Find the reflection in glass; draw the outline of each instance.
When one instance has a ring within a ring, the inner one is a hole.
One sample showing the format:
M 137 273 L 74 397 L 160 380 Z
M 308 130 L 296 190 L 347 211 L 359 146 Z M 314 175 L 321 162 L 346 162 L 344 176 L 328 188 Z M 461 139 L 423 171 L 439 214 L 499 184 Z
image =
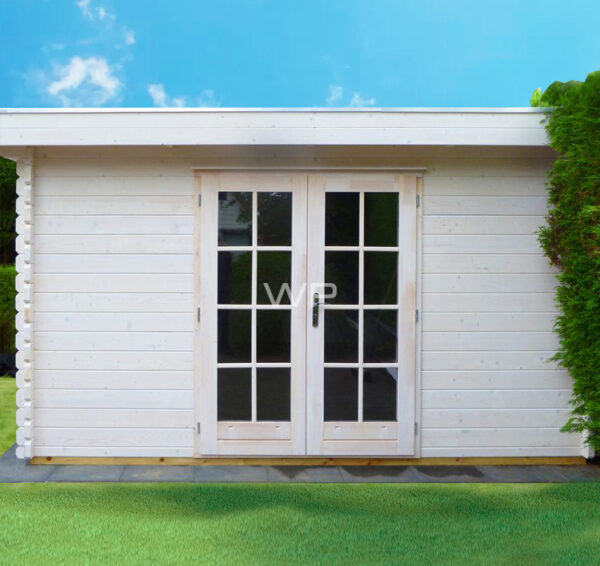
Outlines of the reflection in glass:
M 365 304 L 397 304 L 397 288 L 398 256 L 397 252 L 365 252 L 364 257 L 364 300 Z
M 257 368 L 257 421 L 290 421 L 290 408 L 291 404 L 290 391 L 290 368 Z
M 358 252 L 335 252 L 325 251 L 325 280 L 326 284 L 335 284 L 337 289 L 337 294 L 335 298 L 331 299 L 327 299 L 326 303 L 341 304 L 358 304 L 358 298 L 359 256 Z
M 326 195 L 325 245 L 330 246 L 338 246 L 359 245 L 359 193 L 355 192 L 350 193 L 328 192 Z
M 257 206 L 258 217 L 257 222 L 257 229 L 258 245 L 261 246 L 291 245 L 292 213 L 292 196 L 291 192 L 259 192 L 257 196 L 258 201 Z
M 326 309 L 323 314 L 324 316 L 324 333 L 325 337 L 324 356 L 325 363 L 340 362 L 358 362 L 358 310 L 332 310 Z
M 291 252 L 261 252 L 257 253 L 257 300 L 258 304 L 277 304 L 278 297 L 282 296 L 279 304 L 290 304 L 290 294 L 286 291 L 282 293 L 285 284 L 291 293 Z M 264 285 L 267 284 L 270 291 L 275 302 L 273 303 Z
M 376 193 L 366 192 L 364 197 L 365 215 L 364 220 L 365 224 L 364 243 L 367 246 L 398 246 L 398 193 Z
M 354 368 L 324 368 L 324 421 L 358 421 L 358 369 Z
M 239 246 L 252 244 L 252 192 L 219 192 L 218 225 L 219 232 L 218 245 L 225 246 Z
M 291 323 L 290 310 L 257 310 L 257 362 L 290 362 L 290 339 Z
M 397 408 L 397 368 L 365 368 L 363 371 L 363 421 L 395 421 Z
M 217 378 L 218 382 L 217 389 L 218 421 L 247 421 L 251 420 L 252 409 L 251 406 L 251 368 L 234 369 L 230 368 L 219 368 Z
M 369 363 L 382 362 L 397 362 L 397 310 L 384 310 L 364 309 L 364 349 L 363 349 L 364 361 Z
M 218 304 L 251 304 L 251 285 L 252 263 L 251 252 L 226 252 L 222 251 L 218 253 Z
M 251 361 L 251 310 L 218 310 L 218 362 L 223 363 L 242 363 Z

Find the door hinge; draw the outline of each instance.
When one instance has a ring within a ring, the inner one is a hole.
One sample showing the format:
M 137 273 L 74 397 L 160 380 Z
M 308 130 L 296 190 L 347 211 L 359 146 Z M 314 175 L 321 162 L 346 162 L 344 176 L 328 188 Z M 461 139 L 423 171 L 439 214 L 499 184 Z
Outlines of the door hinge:
M 419 208 L 420 206 L 420 196 L 418 193 L 416 196 L 416 207 Z
M 198 195 L 198 206 L 201 207 L 202 199 L 202 195 L 200 192 Z
M 414 431 L 415 435 L 418 435 L 419 429 L 419 425 L 416 421 L 414 424 Z
M 200 435 L 201 431 L 201 426 L 200 422 L 197 422 L 197 434 Z
M 201 310 L 199 306 L 197 309 L 197 322 L 200 323 L 201 319 Z
M 415 321 L 418 322 L 419 322 L 420 315 L 419 310 L 420 309 L 416 309 L 415 314 Z

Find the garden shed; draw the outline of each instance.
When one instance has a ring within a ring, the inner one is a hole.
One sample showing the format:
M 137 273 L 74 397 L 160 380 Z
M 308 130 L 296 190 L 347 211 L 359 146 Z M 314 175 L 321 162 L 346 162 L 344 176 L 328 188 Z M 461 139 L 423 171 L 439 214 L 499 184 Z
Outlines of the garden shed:
M 93 458 L 205 459 L 234 458 L 304 459 L 322 462 L 329 458 L 413 459 L 500 458 L 516 462 L 526 458 L 576 460 L 589 455 L 581 434 L 560 432 L 569 416 L 571 377 L 550 360 L 559 343 L 553 331 L 555 276 L 535 236 L 547 210 L 545 176 L 554 159 L 538 109 L 176 109 L 9 109 L 0 111 L 0 154 L 18 162 L 17 279 L 18 457 L 91 462 Z

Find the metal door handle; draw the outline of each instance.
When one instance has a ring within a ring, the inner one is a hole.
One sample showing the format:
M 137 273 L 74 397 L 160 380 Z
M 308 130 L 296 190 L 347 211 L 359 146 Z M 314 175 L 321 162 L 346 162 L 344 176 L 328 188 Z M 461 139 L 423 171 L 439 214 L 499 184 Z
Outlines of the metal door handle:
M 313 298 L 313 302 L 312 323 L 313 327 L 318 327 L 319 321 L 319 297 L 318 293 L 314 293 Z

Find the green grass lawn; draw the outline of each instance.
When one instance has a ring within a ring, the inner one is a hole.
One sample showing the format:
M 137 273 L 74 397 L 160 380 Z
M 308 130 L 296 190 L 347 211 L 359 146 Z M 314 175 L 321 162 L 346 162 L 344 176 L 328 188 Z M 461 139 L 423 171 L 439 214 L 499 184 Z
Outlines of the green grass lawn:
M 0 456 L 15 442 L 16 424 L 15 418 L 16 414 L 16 403 L 15 396 L 16 392 L 15 379 L 7 377 L 0 377 Z
M 29 564 L 51 562 L 62 564 L 261 564 L 325 564 L 329 565 L 420 564 L 545 564 L 597 564 L 600 560 L 600 483 L 548 485 L 451 485 L 332 485 L 52 484 L 13 485 L 0 483 L 0 564 Z M 0 377 L 0 449 L 4 450 L 14 442 L 14 380 Z
M 0 562 L 8 564 L 40 563 L 79 564 L 101 563 L 126 564 L 411 564 L 545 564 L 597 564 L 600 560 L 600 484 L 534 485 L 406 485 L 295 485 L 89 484 L 3 485 L 0 489 Z

